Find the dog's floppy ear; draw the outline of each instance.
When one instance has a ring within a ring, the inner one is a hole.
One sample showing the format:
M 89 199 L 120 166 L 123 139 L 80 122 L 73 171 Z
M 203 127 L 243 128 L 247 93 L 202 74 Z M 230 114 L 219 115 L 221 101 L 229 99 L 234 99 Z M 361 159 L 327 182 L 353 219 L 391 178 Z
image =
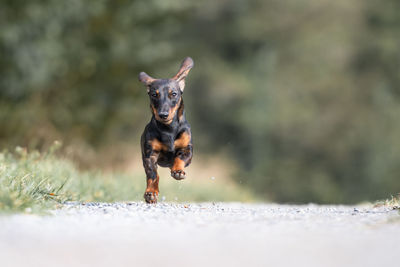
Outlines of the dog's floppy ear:
M 181 91 L 183 92 L 185 85 L 185 79 L 191 69 L 194 65 L 192 58 L 188 57 L 186 57 L 183 61 L 180 68 L 178 72 L 173 78 L 173 79 L 177 81 L 179 85 Z
M 156 80 L 156 79 L 153 78 L 144 72 L 140 72 L 139 76 L 138 77 L 140 82 L 144 83 L 146 86 L 148 93 L 150 88 L 149 89 L 150 84 Z

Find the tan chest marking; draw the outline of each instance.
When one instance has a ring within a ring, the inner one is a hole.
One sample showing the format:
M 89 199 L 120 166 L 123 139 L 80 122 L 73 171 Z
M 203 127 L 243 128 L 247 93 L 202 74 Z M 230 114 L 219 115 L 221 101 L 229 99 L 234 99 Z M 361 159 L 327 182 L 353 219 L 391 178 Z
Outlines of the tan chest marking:
M 156 139 L 154 139 L 150 141 L 149 142 L 151 146 L 154 151 L 165 151 L 167 150 L 167 146 L 162 143 L 158 140 Z
M 187 132 L 183 132 L 179 138 L 174 141 L 174 145 L 175 149 L 179 148 L 183 148 L 187 147 L 190 143 L 191 137 Z
M 187 132 L 183 132 L 179 138 L 174 141 L 174 149 L 178 149 L 187 147 L 190 143 L 191 138 L 189 134 Z M 168 151 L 168 147 L 157 139 L 152 139 L 154 140 L 150 140 L 149 143 L 151 146 L 153 151 L 161 152 L 162 151 Z

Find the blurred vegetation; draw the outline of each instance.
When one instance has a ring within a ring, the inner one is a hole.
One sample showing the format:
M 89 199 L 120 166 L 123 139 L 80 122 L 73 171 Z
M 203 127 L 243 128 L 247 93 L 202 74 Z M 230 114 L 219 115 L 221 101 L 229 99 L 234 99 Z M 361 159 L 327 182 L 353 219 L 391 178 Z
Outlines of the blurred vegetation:
M 377 201 L 374 203 L 374 207 L 380 207 L 384 206 L 385 207 L 389 207 L 400 211 L 400 193 L 396 196 L 392 196 L 390 197 L 392 198 L 388 199 Z
M 142 70 L 156 77 L 170 77 L 176 72 L 180 62 L 187 55 L 195 60 L 195 67 L 188 77 L 185 99 L 187 116 L 193 128 L 196 153 L 232 158 L 240 168 L 234 177 L 236 181 L 251 188 L 265 199 L 288 202 L 346 203 L 383 198 L 400 191 L 400 15 L 400 2 L 393 0 L 381 2 L 370 0 L 339 1 L 317 0 L 231 0 L 213 1 L 157 0 L 71 1 L 39 0 L 23 1 L 5 0 L 0 2 L 0 148 L 11 148 L 18 145 L 42 149 L 56 138 L 66 143 L 65 153 L 83 166 L 99 166 L 98 162 L 113 164 L 123 161 L 132 153 L 139 153 L 138 138 L 150 116 L 146 91 L 137 81 L 137 74 Z
M 6 152 L 0 153 L 0 212 L 17 212 L 38 213 L 57 207 L 57 205 L 66 201 L 89 201 L 104 202 L 127 201 L 142 201 L 145 187 L 145 180 L 140 173 L 127 174 L 114 172 L 86 171 L 79 171 L 70 160 L 56 156 L 54 152 L 61 146 L 57 142 L 42 154 L 37 151 L 29 152 L 25 148 L 17 147 L 14 153 Z M 184 183 L 176 181 L 172 179 L 161 179 L 160 184 L 161 189 L 159 198 L 159 202 L 166 201 L 170 202 L 203 201 L 255 201 L 256 199 L 251 193 L 233 184 L 227 184 L 217 181 L 211 181 L 191 180 Z

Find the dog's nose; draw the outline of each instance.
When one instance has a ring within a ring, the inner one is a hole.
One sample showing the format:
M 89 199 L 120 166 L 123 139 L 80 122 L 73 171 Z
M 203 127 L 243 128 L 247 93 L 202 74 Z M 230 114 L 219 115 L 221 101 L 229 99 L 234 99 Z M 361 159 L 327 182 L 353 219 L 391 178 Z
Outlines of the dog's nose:
M 167 119 L 169 114 L 167 113 L 169 112 L 160 112 L 159 115 L 160 118 L 163 119 Z

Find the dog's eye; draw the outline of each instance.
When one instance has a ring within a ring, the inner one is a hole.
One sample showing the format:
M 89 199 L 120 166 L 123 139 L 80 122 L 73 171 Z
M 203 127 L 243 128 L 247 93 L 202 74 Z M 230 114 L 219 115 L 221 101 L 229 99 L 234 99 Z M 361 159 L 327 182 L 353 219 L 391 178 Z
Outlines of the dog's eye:
M 178 96 L 177 95 L 177 93 L 173 92 L 171 95 L 174 97 Z
M 157 93 L 151 93 L 152 98 L 153 97 L 157 97 Z

